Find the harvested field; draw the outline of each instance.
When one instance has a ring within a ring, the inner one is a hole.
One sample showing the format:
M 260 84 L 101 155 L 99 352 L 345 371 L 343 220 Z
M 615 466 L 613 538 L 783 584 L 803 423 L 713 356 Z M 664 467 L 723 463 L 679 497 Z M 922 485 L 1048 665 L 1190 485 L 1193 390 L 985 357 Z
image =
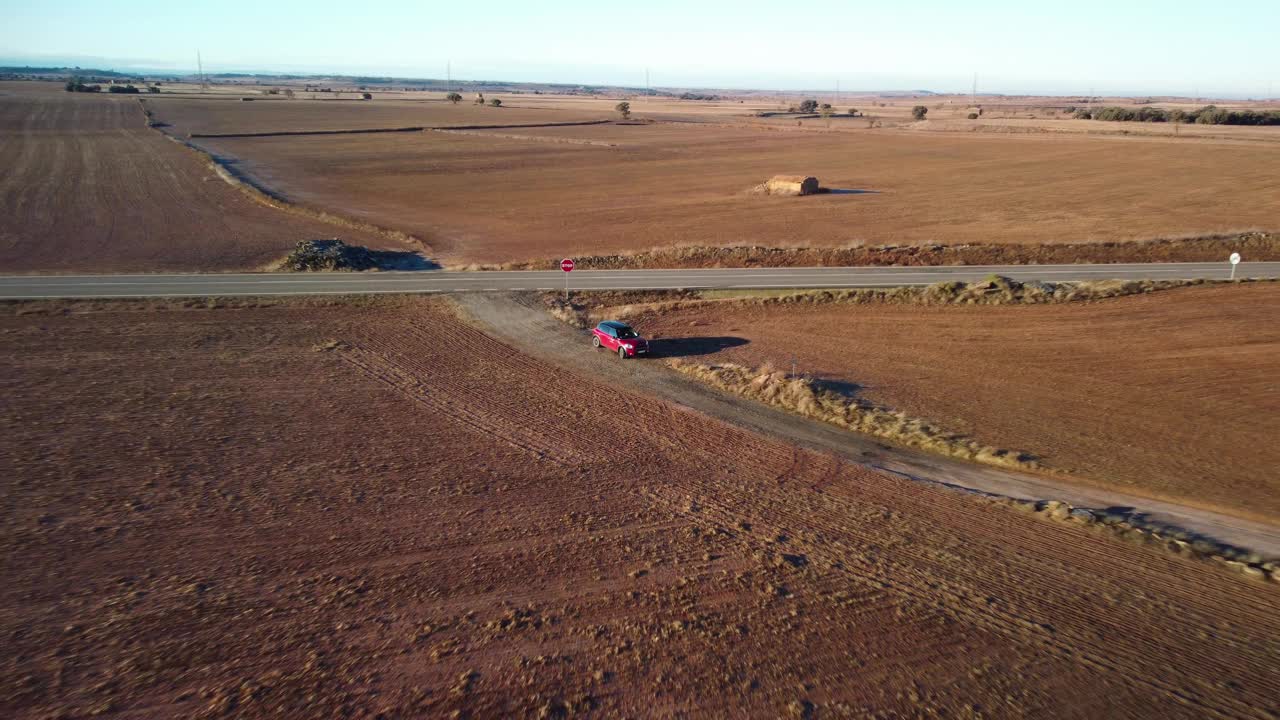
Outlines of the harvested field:
M 1275 587 L 1077 525 L 1054 523 L 967 496 L 894 478 L 771 441 L 661 402 L 647 401 L 517 353 L 459 321 L 437 301 L 392 298 L 375 301 L 181 304 L 99 303 L 6 305 L 0 322 L 7 407 L 0 430 L 0 517 L 6 582 L 0 592 L 0 627 L 11 646 L 0 667 L 0 711 L 11 718 L 118 713 L 147 717 L 345 715 L 419 716 L 698 715 L 904 715 L 1245 717 L 1280 713 Z
M 427 237 L 440 260 L 452 265 L 538 261 L 570 255 L 604 255 L 683 245 L 837 248 L 858 244 L 965 244 L 1039 246 L 1049 243 L 1092 243 L 1280 228 L 1280 144 L 1193 142 L 1107 137 L 910 133 L 786 133 L 738 126 L 660 123 L 653 125 L 610 125 L 518 131 L 522 135 L 597 141 L 603 144 L 534 142 L 518 138 L 446 133 L 200 140 L 203 145 L 242 161 L 246 171 L 300 202 Z M 835 192 L 800 199 L 754 196 L 744 191 L 774 174 L 799 170 L 814 175 Z M 1078 252 L 1079 260 L 1091 259 L 1087 246 Z
M 261 205 L 220 179 L 198 154 L 168 140 L 147 127 L 137 99 L 79 95 L 33 87 L 31 83 L 9 83 L 0 99 L 0 240 L 0 273 L 206 271 L 260 268 L 280 258 L 299 240 L 340 236 L 352 243 L 381 248 L 408 249 L 380 235 L 338 226 Z
M 571 122 L 607 119 L 617 115 L 604 108 L 562 109 L 522 107 L 520 101 L 507 98 L 502 108 L 474 105 L 471 95 L 456 105 L 437 98 L 414 101 L 397 99 L 372 101 L 310 100 L 307 93 L 299 93 L 295 100 L 265 98 L 251 103 L 239 102 L 237 98 L 148 97 L 147 101 L 157 118 L 171 126 L 170 130 L 178 135 L 240 133 L 285 132 L 412 127 L 436 127 Z
M 703 335 L 735 337 L 745 341 L 702 360 L 790 369 L 793 357 L 798 370 L 852 389 L 858 396 L 976 438 L 981 443 L 1028 451 L 1048 467 L 1070 471 L 1089 481 L 1121 486 L 1126 490 L 1264 518 L 1280 517 L 1280 499 L 1274 469 L 1280 465 L 1280 390 L 1273 381 L 1280 373 L 1280 333 L 1271 318 L 1280 316 L 1280 285 L 1266 284 L 1188 288 L 1104 301 L 1051 306 L 935 307 L 865 304 L 766 304 L 725 302 L 634 316 L 641 331 L 670 338 Z

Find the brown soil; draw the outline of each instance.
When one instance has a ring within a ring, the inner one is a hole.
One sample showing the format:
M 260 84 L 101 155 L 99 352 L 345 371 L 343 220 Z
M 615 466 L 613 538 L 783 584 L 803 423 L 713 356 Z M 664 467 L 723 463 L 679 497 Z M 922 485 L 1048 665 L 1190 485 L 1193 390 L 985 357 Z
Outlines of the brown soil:
M 40 92 L 30 84 L 11 83 L 0 101 L 0 235 L 0 272 L 133 272 L 256 269 L 280 258 L 299 240 L 340 237 L 352 243 L 382 248 L 406 249 L 379 235 L 289 214 L 262 205 L 221 180 L 197 153 L 170 141 L 145 126 L 145 118 L 136 99 L 70 94 L 60 90 Z
M 177 98 L 161 96 L 148 97 L 146 101 L 158 119 L 169 124 L 176 135 L 207 134 L 317 131 L 415 127 L 438 127 L 585 121 L 617 117 L 604 106 L 587 109 L 555 109 L 520 107 L 521 102 L 502 95 L 507 106 L 497 108 L 474 105 L 472 94 L 456 105 L 437 99 L 413 101 L 399 100 L 364 102 L 309 99 L 309 94 L 300 92 L 295 100 L 265 97 L 251 102 L 241 102 L 237 97 L 221 98 Z
M 6 411 L 0 418 L 0 543 L 5 551 L 0 626 L 9 647 L 0 668 L 0 713 L 17 718 L 116 712 L 135 717 L 423 716 L 706 715 L 848 715 L 1245 717 L 1280 713 L 1275 587 L 1077 526 L 1052 523 L 968 496 L 890 477 L 776 442 L 526 357 L 455 319 L 447 306 L 416 298 L 351 303 L 296 301 L 196 309 L 178 303 L 9 304 L 0 320 Z
M 658 123 L 650 125 L 609 125 L 529 130 L 530 139 L 471 133 L 420 133 L 200 140 L 202 145 L 240 160 L 247 171 L 295 200 L 428 238 L 440 261 L 450 264 L 521 262 L 573 255 L 602 256 L 683 245 L 841 248 L 855 244 L 1040 246 L 1061 243 L 1095 243 L 1280 228 L 1280 208 L 1273 200 L 1280 192 L 1280 143 L 1222 143 L 1078 136 L 1034 136 L 943 133 L 780 133 L 729 124 Z M 799 198 L 753 196 L 746 191 L 779 172 L 811 173 L 836 192 Z M 576 142 L 543 142 L 548 137 Z
M 1148 493 L 1275 518 L 1280 512 L 1280 493 L 1272 469 L 1279 466 L 1280 396 L 1273 379 L 1280 373 L 1280 333 L 1269 319 L 1280 313 L 1280 286 L 1269 284 L 1183 289 L 1107 301 L 1053 306 L 963 307 L 717 303 L 632 318 L 643 332 L 664 337 L 724 336 L 743 340 L 702 362 L 728 361 L 752 366 L 768 363 L 790 370 L 793 357 L 800 372 L 850 385 L 867 400 L 930 420 L 986 443 L 1031 452 L 1049 467 L 1068 470 L 1092 480 L 1120 485 L 1127 491 Z

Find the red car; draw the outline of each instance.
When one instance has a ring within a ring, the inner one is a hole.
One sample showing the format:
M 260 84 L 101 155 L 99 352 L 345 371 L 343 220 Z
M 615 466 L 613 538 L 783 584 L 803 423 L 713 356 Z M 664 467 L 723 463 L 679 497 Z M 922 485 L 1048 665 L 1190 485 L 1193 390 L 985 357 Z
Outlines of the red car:
M 611 351 L 617 352 L 620 358 L 626 358 L 649 354 L 649 344 L 632 328 L 624 323 L 616 321 L 604 321 L 593 329 L 593 346 L 597 348 L 603 347 Z

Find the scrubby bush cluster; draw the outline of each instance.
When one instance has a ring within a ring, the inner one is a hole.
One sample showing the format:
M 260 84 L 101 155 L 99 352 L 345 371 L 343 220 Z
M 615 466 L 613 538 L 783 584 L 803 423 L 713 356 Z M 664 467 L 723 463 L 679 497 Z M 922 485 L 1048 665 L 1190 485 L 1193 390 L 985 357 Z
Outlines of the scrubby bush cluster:
M 1191 123 L 1207 125 L 1246 125 L 1250 126 L 1271 125 L 1280 125 L 1280 111 L 1229 110 L 1210 105 L 1190 112 L 1177 109 L 1166 110 L 1152 107 L 1131 108 L 1114 106 L 1091 111 L 1086 109 L 1077 110 L 1074 114 L 1074 118 L 1129 122 L 1162 122 Z
M 719 100 L 720 96 L 716 95 L 692 93 L 693 92 L 686 92 L 677 97 L 678 99 L 685 100 L 689 100 L 710 101 Z
M 374 256 L 367 248 L 348 245 L 337 238 L 329 240 L 309 240 L 299 241 L 295 247 L 281 263 L 280 269 L 299 272 L 314 271 L 355 271 L 372 269 L 377 266 Z
M 78 78 L 66 81 L 65 90 L 68 92 L 100 92 L 102 88 L 96 84 L 86 84 Z
M 108 92 L 114 94 L 137 94 L 141 91 L 137 87 L 131 84 L 122 86 L 118 85 L 112 85 L 108 87 Z

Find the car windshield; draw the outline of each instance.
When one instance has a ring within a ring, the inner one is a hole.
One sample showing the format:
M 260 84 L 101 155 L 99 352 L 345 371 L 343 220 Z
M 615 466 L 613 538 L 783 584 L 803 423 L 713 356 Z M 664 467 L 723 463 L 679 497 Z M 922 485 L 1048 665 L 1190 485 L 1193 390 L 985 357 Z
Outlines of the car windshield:
M 629 327 L 621 327 L 617 329 L 617 337 L 621 339 L 633 339 L 638 337 L 637 333 Z

